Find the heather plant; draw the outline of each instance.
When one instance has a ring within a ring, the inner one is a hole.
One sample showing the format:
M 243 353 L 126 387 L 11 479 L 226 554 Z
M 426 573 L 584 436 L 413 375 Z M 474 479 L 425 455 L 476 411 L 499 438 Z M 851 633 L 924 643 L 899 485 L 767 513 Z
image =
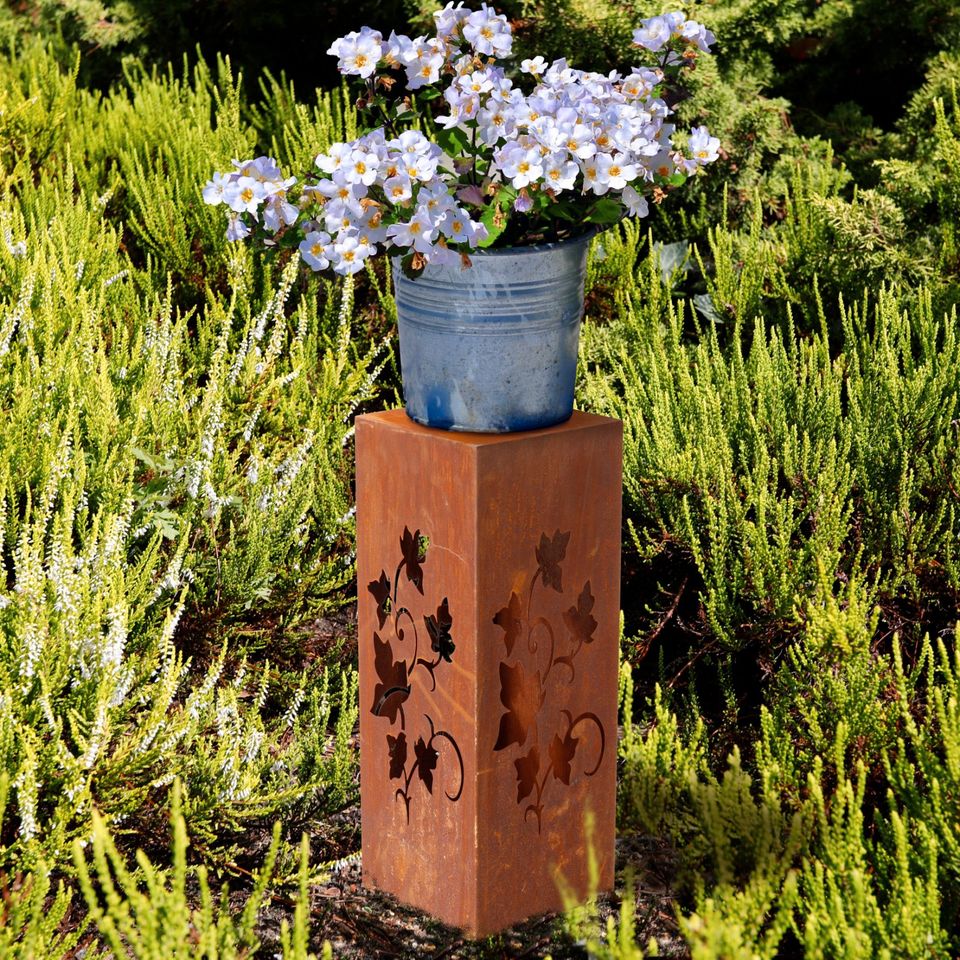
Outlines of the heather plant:
M 6 134 L 0 145 L 0 358 L 0 390 L 6 417 L 0 443 L 0 787 L 0 884 L 4 892 L 1 949 L 13 956 L 60 957 L 90 935 L 78 913 L 71 845 L 111 832 L 120 848 L 156 836 L 167 786 L 179 777 L 196 854 L 213 869 L 242 870 L 250 830 L 269 817 L 297 821 L 351 803 L 356 793 L 356 674 L 348 664 L 311 663 L 303 654 L 263 656 L 264 637 L 302 637 L 313 618 L 342 606 L 353 567 L 349 450 L 354 410 L 373 398 L 384 345 L 354 342 L 354 283 L 300 285 L 294 265 L 259 270 L 241 250 L 226 248 L 195 188 L 194 150 L 230 151 L 251 133 L 240 116 L 241 95 L 222 62 L 219 82 L 202 66 L 185 76 L 129 71 L 126 84 L 101 97 L 81 89 L 48 49 L 35 42 L 0 67 Z M 158 877 L 141 864 L 122 893 L 132 903 L 134 876 L 152 876 L 155 916 L 164 914 Z M 289 936 L 289 955 L 304 956 L 302 931 Z

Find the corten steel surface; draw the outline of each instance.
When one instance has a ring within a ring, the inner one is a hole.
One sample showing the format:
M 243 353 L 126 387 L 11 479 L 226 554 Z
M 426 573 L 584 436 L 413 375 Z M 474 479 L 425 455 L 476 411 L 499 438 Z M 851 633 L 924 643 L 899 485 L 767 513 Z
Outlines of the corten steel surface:
M 621 487 L 621 423 L 580 412 L 565 424 L 543 430 L 503 435 L 449 433 L 414 425 L 401 410 L 359 417 L 356 426 L 361 727 L 361 780 L 364 881 L 475 935 L 487 935 L 538 913 L 563 908 L 556 875 L 582 895 L 587 885 L 585 815 L 591 813 L 602 888 L 612 887 L 614 866 Z

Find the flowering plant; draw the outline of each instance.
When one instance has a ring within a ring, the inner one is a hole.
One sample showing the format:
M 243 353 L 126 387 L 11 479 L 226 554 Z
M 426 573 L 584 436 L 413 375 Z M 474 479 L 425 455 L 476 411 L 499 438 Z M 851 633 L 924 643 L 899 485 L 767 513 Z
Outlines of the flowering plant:
M 405 272 L 416 276 L 428 262 L 469 264 L 468 252 L 493 245 L 512 246 L 560 239 L 595 225 L 612 224 L 626 214 L 641 217 L 648 214 L 648 197 L 656 202 L 718 156 L 719 142 L 703 125 L 690 130 L 684 152 L 672 143 L 676 125 L 667 122 L 680 96 L 679 79 L 715 41 L 709 29 L 677 12 L 647 19 L 634 32 L 634 43 L 650 61 L 627 72 L 602 74 L 571 68 L 563 58 L 548 65 L 541 56 L 522 61 L 518 71 L 507 64 L 513 42 L 508 20 L 485 3 L 475 12 L 451 2 L 435 15 L 437 32 L 433 37 L 384 36 L 366 26 L 335 41 L 329 50 L 344 75 L 359 78 L 364 87 L 356 105 L 374 116 L 376 125 L 351 143 L 335 143 L 315 158 L 318 174 L 309 174 L 295 196 L 296 178 L 285 176 L 271 157 L 234 162 L 234 171 L 215 174 L 202 190 L 205 202 L 227 206 L 229 240 L 256 235 L 269 247 L 296 248 L 310 268 L 352 275 L 382 246 L 399 252 Z

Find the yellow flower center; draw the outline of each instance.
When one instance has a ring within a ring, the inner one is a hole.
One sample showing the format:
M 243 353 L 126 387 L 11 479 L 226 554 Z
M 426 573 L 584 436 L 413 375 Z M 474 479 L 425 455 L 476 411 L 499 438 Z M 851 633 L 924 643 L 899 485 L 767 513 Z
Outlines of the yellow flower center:
M 315 242 L 310 248 L 310 252 L 313 256 L 318 258 L 322 255 L 323 249 L 319 242 Z
M 253 199 L 254 195 L 252 188 L 247 187 L 242 190 L 240 195 L 243 202 L 248 203 Z

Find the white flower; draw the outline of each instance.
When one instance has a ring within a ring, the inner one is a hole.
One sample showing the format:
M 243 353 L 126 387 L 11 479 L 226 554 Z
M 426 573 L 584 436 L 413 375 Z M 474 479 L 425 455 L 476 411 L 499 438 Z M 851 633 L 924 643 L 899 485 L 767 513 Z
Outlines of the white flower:
M 538 77 L 544 72 L 547 66 L 545 59 L 541 56 L 537 56 L 531 59 L 525 59 L 521 62 L 520 67 L 521 72 L 529 74 Z
M 242 240 L 250 235 L 251 229 L 240 219 L 239 215 L 235 214 L 229 218 L 226 234 L 226 238 L 230 241 L 237 241 Z
M 665 16 L 657 16 L 641 21 L 641 27 L 633 31 L 633 44 L 657 53 L 670 39 L 673 31 L 671 24 Z
M 445 38 L 451 36 L 470 14 L 470 10 L 464 8 L 463 3 L 459 2 L 455 7 L 452 0 L 450 0 L 443 9 L 434 13 L 434 17 L 438 36 Z
M 387 228 L 387 237 L 395 246 L 413 248 L 416 252 L 427 253 L 432 247 L 432 241 L 437 237 L 437 229 L 423 213 L 418 211 L 410 221 L 393 224 Z
M 636 217 L 644 217 L 648 215 L 648 204 L 646 198 L 640 195 L 632 186 L 628 185 L 623 189 L 622 196 L 622 200 L 630 215 Z
M 255 214 L 266 195 L 262 183 L 248 176 L 240 176 L 224 188 L 223 195 L 223 200 L 231 210 L 237 213 L 251 213 Z
M 415 90 L 429 84 L 435 83 L 439 78 L 439 72 L 445 61 L 445 56 L 443 46 L 436 38 L 429 40 L 425 38 L 419 38 L 413 41 L 409 49 L 403 52 L 402 56 L 406 67 L 408 89 Z
M 627 156 L 622 153 L 617 153 L 611 159 L 606 171 L 607 184 L 610 189 L 621 190 L 625 188 L 627 184 L 637 178 L 637 166 L 629 160 Z
M 330 266 L 331 240 L 329 233 L 317 231 L 310 231 L 299 245 L 299 251 L 303 260 L 315 271 L 326 270 Z
M 360 32 L 354 31 L 335 41 L 328 50 L 327 53 L 338 57 L 338 70 L 345 75 L 356 75 L 366 79 L 373 75 L 382 56 L 382 33 L 363 26 Z
M 361 183 L 366 186 L 372 185 L 378 177 L 379 158 L 375 153 L 366 151 L 361 148 L 354 151 L 349 160 L 345 161 L 341 169 L 346 182 L 352 184 Z
M 487 228 L 481 223 L 472 220 L 465 211 L 457 206 L 447 211 L 439 226 L 441 232 L 454 243 L 465 243 L 470 246 L 474 246 L 487 235 Z
M 580 169 L 577 163 L 561 153 L 554 153 L 545 161 L 543 180 L 547 187 L 557 193 L 566 190 L 573 189 L 578 174 Z
M 407 203 L 412 198 L 412 184 L 410 178 L 404 175 L 397 175 L 386 180 L 383 185 L 384 192 L 388 201 L 394 205 Z
M 480 9 L 470 14 L 463 25 L 463 36 L 478 53 L 501 58 L 509 56 L 512 46 L 511 29 L 505 16 L 496 13 L 494 9 L 483 2 Z
M 718 159 L 718 153 L 720 146 L 720 140 L 716 137 L 711 137 L 706 126 L 699 126 L 691 129 L 688 145 L 689 150 L 698 165 L 705 165 Z
M 709 52 L 709 48 L 716 40 L 715 35 L 703 25 L 693 20 L 687 20 L 681 25 L 680 32 L 685 39 L 693 41 L 699 49 L 705 52 Z
M 335 259 L 333 263 L 333 270 L 342 275 L 354 274 L 363 268 L 366 247 L 361 247 L 358 238 L 354 236 L 348 236 L 344 238 L 339 238 L 333 248 Z
M 226 175 L 219 173 L 214 173 L 213 178 L 205 184 L 202 190 L 202 196 L 205 203 L 211 205 L 217 205 L 224 202 L 224 192 L 230 181 L 230 175 Z
M 327 154 L 319 154 L 315 159 L 316 166 L 325 174 L 333 174 L 341 168 L 344 163 L 350 161 L 355 145 L 347 143 L 335 143 L 330 146 Z
M 511 182 L 515 188 L 520 189 L 541 178 L 543 174 L 542 156 L 538 148 L 527 149 L 517 141 L 511 141 L 495 152 L 495 160 L 498 167 Z

